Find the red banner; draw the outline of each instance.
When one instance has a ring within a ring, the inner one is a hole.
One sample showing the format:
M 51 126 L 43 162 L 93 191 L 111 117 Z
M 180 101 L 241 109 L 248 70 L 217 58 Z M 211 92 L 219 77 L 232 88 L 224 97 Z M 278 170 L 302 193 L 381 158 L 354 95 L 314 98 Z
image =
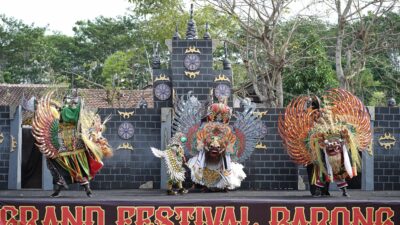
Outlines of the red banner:
M 0 211 L 0 225 L 7 224 L 30 224 L 90 225 L 96 224 L 101 225 L 156 224 L 172 225 L 176 224 L 187 225 L 191 224 L 198 225 L 219 225 L 248 224 L 255 225 L 259 224 L 280 225 L 334 225 L 338 224 L 347 225 L 393 225 L 400 224 L 400 201 L 387 202 L 369 201 L 347 201 L 340 198 L 334 200 L 320 201 L 310 200 L 297 200 L 289 199 L 285 202 L 281 200 L 199 200 L 145 201 L 103 201 L 87 200 L 77 204 L 77 199 L 52 199 L 34 200 L 30 199 L 24 200 L 0 199 L 2 205 Z

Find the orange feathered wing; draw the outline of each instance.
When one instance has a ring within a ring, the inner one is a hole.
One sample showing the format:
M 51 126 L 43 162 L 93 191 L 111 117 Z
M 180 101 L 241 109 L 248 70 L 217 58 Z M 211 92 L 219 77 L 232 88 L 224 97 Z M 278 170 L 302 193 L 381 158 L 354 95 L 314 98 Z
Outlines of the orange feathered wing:
M 284 117 L 280 114 L 278 124 L 278 129 L 279 133 L 283 140 L 283 143 L 286 148 L 289 155 L 295 162 L 299 164 L 306 165 L 312 162 L 312 156 L 308 149 L 306 140 L 307 140 L 309 132 L 312 128 L 314 123 L 315 118 L 317 115 L 317 110 L 314 110 L 307 106 L 308 101 L 309 97 L 305 96 L 301 96 L 293 100 L 288 105 L 285 110 Z
M 36 144 L 41 152 L 48 158 L 54 158 L 58 157 L 58 135 L 59 115 L 56 109 L 51 104 L 51 97 L 54 92 L 50 92 L 40 99 L 38 102 L 32 124 L 32 133 L 36 140 Z

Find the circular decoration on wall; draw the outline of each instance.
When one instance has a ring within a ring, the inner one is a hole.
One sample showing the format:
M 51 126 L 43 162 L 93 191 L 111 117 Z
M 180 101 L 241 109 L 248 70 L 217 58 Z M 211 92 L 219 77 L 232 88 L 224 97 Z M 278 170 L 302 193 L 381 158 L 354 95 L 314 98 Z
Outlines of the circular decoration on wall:
M 199 69 L 200 65 L 200 59 L 199 55 L 195 54 L 188 54 L 185 56 L 184 63 L 185 68 L 191 71 L 194 71 Z
M 231 90 L 229 86 L 225 84 L 218 84 L 215 89 L 215 96 L 218 98 L 222 97 L 226 97 L 226 98 L 230 97 L 231 93 Z
M 159 84 L 155 87 L 155 96 L 160 100 L 167 100 L 171 95 L 171 89 L 167 84 L 163 83 Z
M 125 122 L 121 124 L 118 129 L 118 133 L 119 137 L 126 140 L 132 138 L 134 134 L 134 128 L 132 124 L 127 122 Z

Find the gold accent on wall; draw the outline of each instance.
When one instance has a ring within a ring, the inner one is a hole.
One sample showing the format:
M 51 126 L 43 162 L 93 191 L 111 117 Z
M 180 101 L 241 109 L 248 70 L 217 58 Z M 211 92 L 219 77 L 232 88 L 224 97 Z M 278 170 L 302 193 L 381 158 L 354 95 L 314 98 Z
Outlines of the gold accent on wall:
M 129 143 L 128 142 L 124 142 L 126 143 L 120 144 L 117 148 L 118 150 L 121 149 L 134 150 L 133 146 Z
M 260 141 L 259 141 L 256 146 L 255 148 L 258 149 L 267 149 L 266 145 L 264 144 Z
M 154 81 L 154 82 L 161 81 L 170 81 L 170 78 L 164 74 L 160 74 L 158 78 L 157 76 Z
M 379 144 L 380 146 L 386 148 L 384 149 L 390 150 L 396 143 L 396 139 L 393 135 L 389 133 L 386 133 L 380 137 L 379 138 Z
M 118 110 L 119 115 L 123 117 L 124 119 L 128 119 L 132 116 L 134 115 L 134 111 L 130 112 L 122 112 Z
M 217 76 L 214 80 L 214 82 L 223 81 L 231 82 L 230 79 L 223 74 L 221 74 Z
M 192 72 L 190 71 L 185 71 L 185 75 L 190 78 L 193 79 L 197 77 L 200 73 L 199 71 Z
M 17 142 L 14 136 L 10 135 L 11 139 L 11 148 L 10 152 L 11 152 L 15 151 L 17 146 Z
M 260 119 L 268 113 L 268 111 L 264 111 L 262 112 L 256 111 L 258 112 L 253 112 L 253 115 L 257 116 L 259 119 L 260 117 Z
M 192 53 L 199 53 L 200 54 L 201 53 L 200 50 L 193 46 L 189 46 L 185 51 L 185 54 Z

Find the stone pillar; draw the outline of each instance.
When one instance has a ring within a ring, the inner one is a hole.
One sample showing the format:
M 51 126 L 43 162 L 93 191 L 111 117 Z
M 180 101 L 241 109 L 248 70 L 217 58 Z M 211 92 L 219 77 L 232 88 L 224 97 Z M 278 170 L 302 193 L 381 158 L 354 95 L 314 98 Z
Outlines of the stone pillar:
M 165 150 L 166 147 L 170 138 L 171 138 L 173 109 L 171 108 L 161 108 L 161 150 Z M 160 189 L 165 189 L 167 188 L 167 184 L 168 178 L 166 167 L 166 166 L 163 159 L 161 162 L 160 175 L 161 178 Z
M 362 182 L 361 189 L 365 191 L 373 191 L 374 189 L 374 155 L 369 155 L 368 153 L 364 152 L 363 151 L 362 160 Z M 374 130 L 375 112 L 375 108 L 369 106 L 368 109 L 369 112 L 371 117 L 371 131 L 373 132 Z M 373 144 L 371 144 L 371 148 L 373 148 Z M 373 133 L 372 137 L 374 137 Z
M 21 174 L 22 152 L 22 126 L 21 128 L 22 120 L 22 106 L 17 106 L 14 116 L 10 123 L 10 138 L 10 148 L 9 161 L 8 184 L 8 189 L 21 189 Z

